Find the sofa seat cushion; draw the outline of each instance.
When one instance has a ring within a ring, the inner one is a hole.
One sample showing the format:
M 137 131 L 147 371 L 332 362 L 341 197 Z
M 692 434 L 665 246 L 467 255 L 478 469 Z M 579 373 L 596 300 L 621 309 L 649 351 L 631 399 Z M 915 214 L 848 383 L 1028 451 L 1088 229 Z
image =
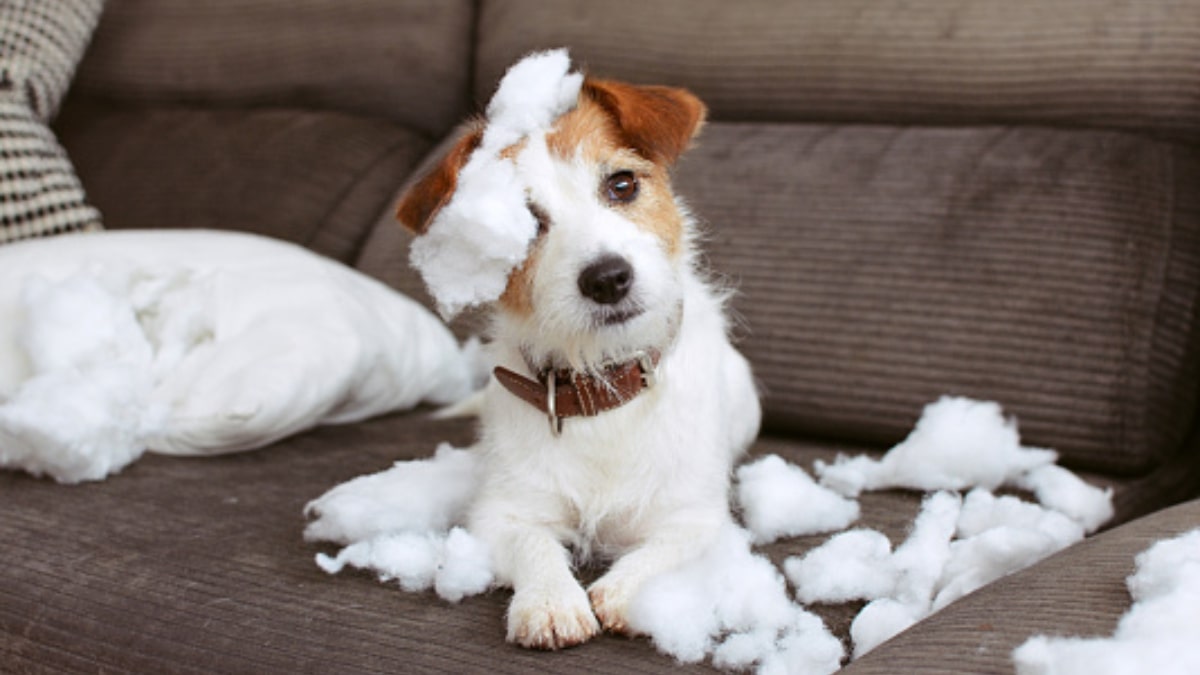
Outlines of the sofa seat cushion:
M 465 447 L 473 438 L 471 422 L 434 420 L 421 412 L 390 416 L 355 425 L 317 429 L 253 453 L 201 459 L 149 457 L 104 482 L 68 487 L 14 473 L 0 473 L 0 494 L 5 494 L 5 515 L 0 525 L 7 561 L 0 569 L 0 662 L 60 671 L 248 672 L 440 670 L 514 672 L 526 671 L 681 672 L 647 642 L 606 636 L 580 648 L 554 654 L 535 653 L 503 644 L 503 616 L 510 593 L 501 590 L 450 605 L 428 594 L 411 594 L 356 571 L 330 578 L 314 562 L 315 553 L 337 549 L 304 543 L 302 507 L 330 488 L 356 476 L 383 470 L 397 460 L 430 456 L 439 440 Z M 883 491 L 863 495 L 861 526 L 881 529 L 894 543 L 902 540 L 921 499 L 915 492 Z M 756 454 L 775 453 L 810 470 L 814 459 L 864 451 L 862 447 L 764 437 L 752 451 Z M 823 536 L 786 539 L 764 549 L 777 563 L 824 541 Z M 845 636 L 857 605 L 815 607 L 836 634 Z M 1117 488 L 1118 518 L 1128 518 L 1130 483 L 1103 483 L 1091 475 L 1088 480 Z
M 430 144 L 417 132 L 390 122 L 343 113 L 302 109 L 227 109 L 113 106 L 86 99 L 70 99 L 57 124 L 61 140 L 76 163 L 81 180 L 109 228 L 202 228 L 246 230 L 298 243 L 345 263 L 355 256 L 372 222 Z

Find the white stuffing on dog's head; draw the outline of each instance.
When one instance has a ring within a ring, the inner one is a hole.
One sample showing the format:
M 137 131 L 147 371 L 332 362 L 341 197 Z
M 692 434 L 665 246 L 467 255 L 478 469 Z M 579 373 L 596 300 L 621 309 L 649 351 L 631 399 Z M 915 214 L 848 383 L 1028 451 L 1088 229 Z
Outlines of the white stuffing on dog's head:
M 524 260 L 539 225 L 526 204 L 526 187 L 510 158 L 501 157 L 502 151 L 534 133 L 547 131 L 554 120 L 575 106 L 583 75 L 569 72 L 570 62 L 565 49 L 532 54 L 508 69 L 487 109 L 487 124 L 481 136 L 477 128 L 450 159 L 454 164 L 465 160 L 454 185 L 437 187 L 454 190 L 447 203 L 439 199 L 425 233 L 413 243 L 410 262 L 422 274 L 444 318 L 449 319 L 467 307 L 494 302 L 503 293 L 509 274 Z M 432 214 L 417 216 L 402 209 L 399 216 L 411 226 Z
M 418 235 L 412 246 L 411 259 L 447 319 L 468 306 L 497 305 L 496 330 L 504 340 L 527 347 L 530 362 L 585 371 L 640 350 L 665 348 L 676 331 L 684 291 L 682 273 L 691 263 L 691 219 L 670 188 L 669 169 L 703 123 L 705 108 L 692 94 L 676 88 L 640 86 L 590 79 L 571 72 L 565 50 L 532 54 L 509 69 L 488 107 L 486 119 L 468 132 L 437 167 L 408 191 L 399 205 L 398 218 Z

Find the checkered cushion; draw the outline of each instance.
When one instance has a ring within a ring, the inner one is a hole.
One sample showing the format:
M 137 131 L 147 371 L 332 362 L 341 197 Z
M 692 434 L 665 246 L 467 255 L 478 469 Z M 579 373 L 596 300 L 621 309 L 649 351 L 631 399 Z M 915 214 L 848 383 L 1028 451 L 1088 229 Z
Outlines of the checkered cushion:
M 27 238 L 101 227 L 99 211 L 87 204 L 82 187 L 69 160 L 48 126 L 69 86 L 72 75 L 98 19 L 104 0 L 0 0 L 0 244 Z

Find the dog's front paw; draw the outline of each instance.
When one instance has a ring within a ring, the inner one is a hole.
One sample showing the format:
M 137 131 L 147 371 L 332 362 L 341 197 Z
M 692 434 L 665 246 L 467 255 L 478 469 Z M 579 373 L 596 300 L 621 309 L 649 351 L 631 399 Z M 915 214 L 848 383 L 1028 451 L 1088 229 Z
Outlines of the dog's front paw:
M 551 650 L 569 647 L 584 643 L 600 632 L 600 626 L 592 612 L 587 596 L 577 584 L 573 589 L 556 592 L 549 592 L 542 590 L 526 590 L 515 593 L 508 612 L 507 640 L 528 648 Z
M 610 573 L 600 578 L 589 588 L 588 594 L 593 610 L 605 631 L 629 635 L 636 633 L 629 625 L 627 617 L 628 609 L 636 589 L 633 584 L 621 581 Z

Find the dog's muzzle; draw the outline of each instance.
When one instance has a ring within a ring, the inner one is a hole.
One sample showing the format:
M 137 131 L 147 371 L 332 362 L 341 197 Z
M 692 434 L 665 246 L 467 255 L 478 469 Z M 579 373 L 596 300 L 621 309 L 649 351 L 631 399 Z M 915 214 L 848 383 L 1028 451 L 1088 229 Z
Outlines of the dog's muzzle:
M 493 372 L 498 382 L 519 398 L 547 414 L 553 435 L 560 435 L 565 417 L 591 417 L 622 406 L 656 384 L 656 371 L 660 353 L 656 350 L 640 351 L 630 360 L 603 366 L 597 376 L 568 370 L 547 370 L 540 374 L 538 380 L 530 379 L 504 367 L 497 366 Z

